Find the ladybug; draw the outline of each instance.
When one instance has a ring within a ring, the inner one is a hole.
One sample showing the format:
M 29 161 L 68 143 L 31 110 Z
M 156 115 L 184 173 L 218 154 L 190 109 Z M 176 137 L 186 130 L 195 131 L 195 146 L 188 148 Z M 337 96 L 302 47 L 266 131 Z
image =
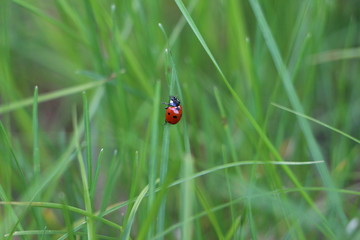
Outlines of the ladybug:
M 170 100 L 169 103 L 162 103 L 167 105 L 169 106 L 165 108 L 166 110 L 165 119 L 165 123 L 173 124 L 177 124 L 180 120 L 182 116 L 182 106 L 180 105 L 180 101 L 174 96 L 170 96 Z

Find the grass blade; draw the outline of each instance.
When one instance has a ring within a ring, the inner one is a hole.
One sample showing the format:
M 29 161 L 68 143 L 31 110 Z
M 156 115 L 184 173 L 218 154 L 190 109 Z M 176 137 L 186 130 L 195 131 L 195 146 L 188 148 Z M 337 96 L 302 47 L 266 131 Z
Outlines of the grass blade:
M 33 110 L 33 155 L 34 171 L 34 175 L 37 176 L 40 172 L 40 168 L 39 149 L 39 140 L 38 131 L 39 133 L 38 126 L 38 87 L 36 86 L 34 91 Z
M 160 82 L 158 82 L 157 81 L 155 94 L 153 100 L 153 115 L 151 127 L 151 135 L 150 148 L 149 171 L 149 196 L 148 205 L 149 213 L 153 205 L 155 197 L 155 191 L 157 171 L 158 164 L 157 159 L 158 132 L 159 120 L 159 114 L 160 92 Z M 154 224 L 153 226 L 149 228 L 148 234 L 148 238 L 151 238 L 153 230 Z
M 81 148 L 79 143 L 76 144 L 78 162 L 79 162 L 80 171 L 83 187 L 83 195 L 86 212 L 87 212 L 92 215 L 92 207 L 90 193 L 89 194 L 88 175 L 87 177 L 83 156 L 82 158 Z M 95 225 L 93 220 L 92 217 L 87 217 L 87 238 L 90 239 L 96 239 L 95 236 Z M 73 125 L 74 123 L 74 133 L 77 139 L 81 139 L 78 133 L 77 124 L 76 125 L 77 121 L 76 115 L 74 110 Z
M 280 54 L 279 50 L 264 16 L 258 0 L 249 0 L 254 13 L 259 24 L 260 30 L 261 30 L 266 43 L 282 81 L 287 95 L 290 102 L 292 106 L 297 112 L 302 113 L 304 112 L 303 108 L 298 96 L 292 83 L 292 80 L 290 74 L 285 65 Z M 298 121 L 301 129 L 306 139 L 307 144 L 312 156 L 313 160 L 321 160 L 325 159 L 315 138 L 312 132 L 308 123 L 304 118 L 298 117 Z M 341 222 L 343 225 L 347 222 L 346 217 L 343 210 L 341 201 L 338 195 L 332 193 L 329 195 L 330 199 L 331 209 L 335 210 L 340 218 Z M 334 185 L 329 172 L 325 163 L 317 166 L 321 177 L 324 184 L 328 187 L 333 187 Z
M 86 92 L 83 92 L 83 106 L 84 120 L 85 132 L 86 152 L 87 177 L 88 185 L 89 189 L 88 190 L 92 189 L 92 168 L 93 170 L 92 163 L 91 144 L 90 121 L 89 116 L 88 103 L 86 95 Z
M 85 91 L 86 90 L 99 87 L 110 81 L 110 79 L 103 79 L 105 80 L 98 81 L 94 81 L 87 83 L 59 90 L 49 93 L 44 94 L 40 94 L 38 97 L 38 101 L 39 103 L 48 101 L 63 97 L 81 92 Z M 0 114 L 6 113 L 17 109 L 32 105 L 34 100 L 34 98 L 28 98 L 26 99 L 0 106 Z
M 95 197 L 96 185 L 96 184 L 98 181 L 99 176 L 101 167 L 102 166 L 103 154 L 103 149 L 102 147 L 98 156 L 95 168 L 95 171 L 94 176 L 92 182 L 93 183 L 91 187 L 90 188 L 90 192 L 92 199 L 93 201 Z
M 340 134 L 345 137 L 359 144 L 360 144 L 360 139 L 358 139 L 338 129 L 331 126 L 316 119 L 302 113 L 295 111 L 283 106 L 273 103 L 271 104 L 276 107 L 286 111 L 294 114 L 298 116 L 309 120 L 320 125 L 329 129 L 335 132 Z
M 141 192 L 137 198 L 131 210 L 128 221 L 121 238 L 122 240 L 126 240 L 130 239 L 130 235 L 131 229 L 133 225 L 135 217 L 135 213 L 136 214 L 140 204 L 144 198 L 147 193 L 149 189 L 149 188 L 147 185 Z

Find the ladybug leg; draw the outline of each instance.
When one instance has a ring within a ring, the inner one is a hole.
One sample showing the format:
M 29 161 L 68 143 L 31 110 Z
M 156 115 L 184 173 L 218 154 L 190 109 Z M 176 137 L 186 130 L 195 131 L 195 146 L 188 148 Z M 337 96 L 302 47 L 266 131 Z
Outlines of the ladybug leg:
M 160 104 L 164 104 L 168 106 L 172 106 L 169 104 L 164 102 Z M 168 107 L 164 108 L 167 109 L 168 109 Z

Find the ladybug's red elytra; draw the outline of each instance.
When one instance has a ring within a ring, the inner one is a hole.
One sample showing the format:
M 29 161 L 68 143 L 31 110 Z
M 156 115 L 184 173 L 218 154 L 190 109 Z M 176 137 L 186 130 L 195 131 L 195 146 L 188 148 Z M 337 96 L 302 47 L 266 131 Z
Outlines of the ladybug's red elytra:
M 170 96 L 170 100 L 169 103 L 162 103 L 167 105 L 169 106 L 164 109 L 166 109 L 165 118 L 165 123 L 173 124 L 177 124 L 180 120 L 182 116 L 182 106 L 180 105 L 180 101 L 174 96 Z

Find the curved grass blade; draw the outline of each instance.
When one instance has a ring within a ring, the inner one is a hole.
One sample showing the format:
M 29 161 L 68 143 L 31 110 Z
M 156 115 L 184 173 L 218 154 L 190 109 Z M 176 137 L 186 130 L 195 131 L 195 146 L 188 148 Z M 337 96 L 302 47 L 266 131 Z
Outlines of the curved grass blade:
M 340 134 L 345 137 L 359 144 L 360 144 L 360 139 L 358 139 L 338 129 L 331 126 L 316 119 L 309 116 L 296 111 L 290 109 L 284 106 L 274 103 L 271 104 L 276 107 L 304 118 L 309 120 L 320 125 L 329 129 L 335 132 Z
M 126 240 L 130 239 L 130 233 L 135 217 L 135 215 L 137 211 L 140 204 L 149 190 L 149 186 L 146 186 L 141 192 L 137 198 L 131 210 L 127 224 L 124 230 L 124 232 L 121 238 L 122 240 Z

